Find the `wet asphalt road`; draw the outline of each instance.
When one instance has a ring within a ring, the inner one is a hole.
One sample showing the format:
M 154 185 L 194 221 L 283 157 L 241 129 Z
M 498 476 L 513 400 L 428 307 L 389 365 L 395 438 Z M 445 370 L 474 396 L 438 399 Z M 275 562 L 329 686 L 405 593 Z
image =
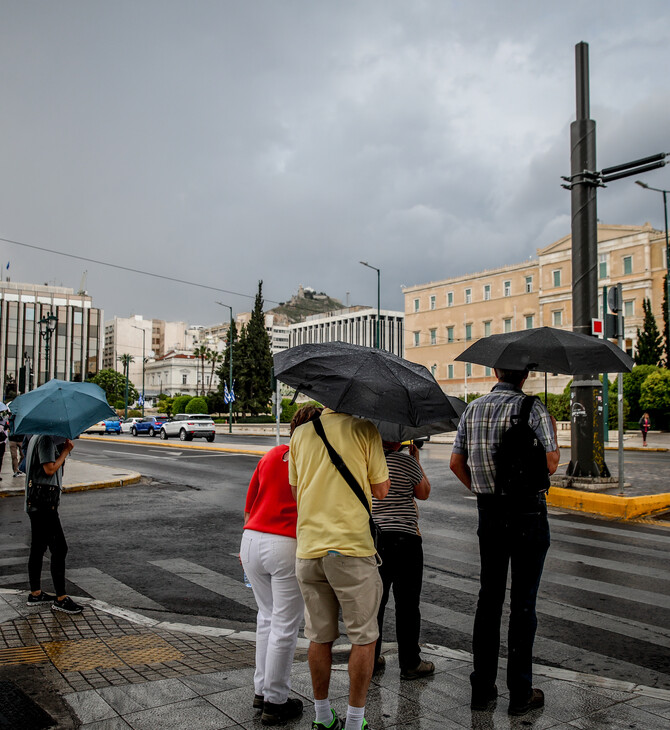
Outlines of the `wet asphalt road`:
M 149 614 L 182 614 L 183 620 L 252 627 L 254 616 L 250 591 L 244 588 L 237 556 L 246 486 L 259 457 L 175 448 L 166 449 L 147 437 L 125 445 L 102 439 L 76 443 L 76 458 L 140 471 L 147 479 L 138 486 L 65 495 L 60 513 L 70 547 L 68 565 L 73 581 L 69 588 L 74 595 L 87 594 Z M 670 689 L 670 529 L 651 525 L 614 523 L 556 511 L 551 514 L 552 543 L 540 592 L 536 659 L 540 662 Z M 469 651 L 471 623 L 476 601 L 478 570 L 475 500 L 448 471 L 450 446 L 428 443 L 420 456 L 434 488 L 430 499 L 420 507 L 425 556 L 422 640 Z M 17 546 L 17 556 L 28 543 L 27 521 L 18 499 L 0 500 L 3 531 Z M 668 454 L 626 453 L 630 469 L 666 470 Z M 21 563 L 0 565 L 0 581 L 8 587 L 22 587 Z M 245 437 L 243 442 L 274 443 L 274 439 Z M 231 437 L 217 435 L 217 443 L 224 446 Z M 393 640 L 392 613 L 386 637 Z M 563 449 L 562 463 L 570 459 Z

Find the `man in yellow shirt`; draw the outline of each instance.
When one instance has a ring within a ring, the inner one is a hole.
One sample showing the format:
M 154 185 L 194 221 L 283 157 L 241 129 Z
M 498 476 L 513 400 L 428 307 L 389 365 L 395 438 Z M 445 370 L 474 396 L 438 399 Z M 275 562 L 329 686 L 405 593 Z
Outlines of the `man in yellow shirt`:
M 339 730 L 344 726 L 330 705 L 328 694 L 332 660 L 332 643 L 339 637 L 338 614 L 340 610 L 352 647 L 349 662 L 350 691 L 345 730 L 360 730 L 368 725 L 364 719 L 365 700 L 373 670 L 375 645 L 378 637 L 377 615 L 382 593 L 382 583 L 377 568 L 376 552 L 370 530 L 368 513 L 344 478 L 330 460 L 325 445 L 310 422 L 296 429 L 291 440 L 289 460 L 289 481 L 296 497 L 298 513 L 297 529 L 296 572 L 305 603 L 305 636 L 310 639 L 309 662 L 315 701 L 316 718 L 312 725 L 313 730 Z M 388 471 L 378 431 L 371 422 L 325 408 L 320 419 L 326 436 L 358 482 L 371 505 L 371 495 L 383 500 L 390 487 Z

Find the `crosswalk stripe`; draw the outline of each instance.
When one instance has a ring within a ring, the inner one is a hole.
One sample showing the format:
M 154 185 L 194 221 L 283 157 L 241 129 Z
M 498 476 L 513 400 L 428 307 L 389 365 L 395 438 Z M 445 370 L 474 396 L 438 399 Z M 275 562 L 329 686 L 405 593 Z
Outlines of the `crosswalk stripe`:
M 239 580 L 235 580 L 223 574 L 216 572 L 192 562 L 182 559 L 171 559 L 169 560 L 150 561 L 150 563 L 197 585 L 248 607 L 256 611 L 257 607 L 252 590 L 248 588 Z M 240 566 L 240 576 L 242 571 Z
M 0 575 L 0 585 L 12 585 L 18 583 L 22 583 L 27 584 L 28 580 L 27 575 L 27 569 L 24 573 L 18 574 L 4 575 Z
M 28 561 L 26 556 L 18 556 L 16 557 L 0 558 L 0 566 L 7 566 L 20 564 L 24 564 Z
M 163 606 L 159 604 L 109 575 L 93 567 L 68 570 L 66 574 L 67 578 L 93 597 L 115 605 L 121 605 L 152 610 L 163 610 Z
M 620 539 L 623 537 L 629 537 L 638 541 L 644 541 L 662 544 L 670 547 L 670 532 L 650 532 L 623 527 L 617 528 L 604 525 L 589 524 L 568 519 L 557 519 L 552 522 L 552 528 L 561 531 L 566 528 L 578 530 L 581 532 L 594 532 L 600 534 L 613 535 Z

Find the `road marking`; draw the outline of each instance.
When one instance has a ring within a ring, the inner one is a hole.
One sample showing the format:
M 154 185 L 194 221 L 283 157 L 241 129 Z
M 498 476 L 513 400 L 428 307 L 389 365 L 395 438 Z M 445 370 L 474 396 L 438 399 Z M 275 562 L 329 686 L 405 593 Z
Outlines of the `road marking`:
M 163 610 L 164 607 L 109 575 L 93 567 L 72 569 L 67 571 L 67 578 L 95 598 L 114 604 L 153 610 Z
M 246 606 L 256 611 L 257 607 L 252 590 L 248 588 L 239 580 L 235 580 L 227 576 L 211 570 L 190 561 L 182 559 L 172 559 L 168 560 L 150 561 L 150 563 L 199 586 Z M 242 569 L 240 565 L 240 579 L 242 574 Z

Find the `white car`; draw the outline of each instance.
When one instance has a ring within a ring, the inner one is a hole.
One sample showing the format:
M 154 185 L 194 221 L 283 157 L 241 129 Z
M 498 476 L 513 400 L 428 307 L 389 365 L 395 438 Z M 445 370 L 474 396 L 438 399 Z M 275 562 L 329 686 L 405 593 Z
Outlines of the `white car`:
M 159 434 L 161 439 L 165 440 L 170 437 L 179 436 L 180 440 L 185 441 L 190 441 L 194 438 L 205 438 L 209 442 L 213 442 L 215 438 L 215 425 L 211 417 L 206 414 L 177 414 L 162 425 Z
M 132 428 L 134 424 L 141 420 L 141 417 L 129 417 L 121 421 L 121 433 L 132 433 Z

